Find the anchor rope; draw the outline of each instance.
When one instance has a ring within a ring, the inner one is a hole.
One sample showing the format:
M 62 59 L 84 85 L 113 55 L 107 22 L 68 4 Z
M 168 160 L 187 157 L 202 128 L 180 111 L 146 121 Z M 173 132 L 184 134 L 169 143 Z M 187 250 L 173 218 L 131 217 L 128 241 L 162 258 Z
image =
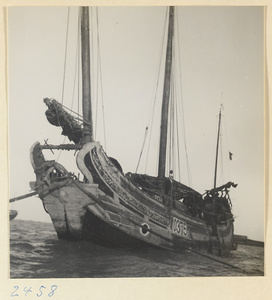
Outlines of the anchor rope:
M 178 247 L 182 248 L 200 256 L 204 257 L 211 260 L 229 267 L 241 272 L 246 275 L 255 274 L 255 272 L 247 271 L 239 267 L 223 261 L 211 256 L 192 249 L 189 247 L 182 245 L 178 245 Z M 169 242 L 173 242 L 168 238 L 156 232 L 149 228 L 150 229 L 145 229 L 149 232 Z M 129 218 L 131 222 L 132 222 L 136 225 L 137 225 L 141 228 L 143 228 L 143 225 L 140 225 L 136 222 L 130 218 Z
M 239 267 L 223 261 L 211 256 L 192 249 L 189 247 L 182 245 L 180 245 L 178 246 L 193 253 L 211 260 L 224 265 L 230 267 L 247 275 L 253 274 L 254 276 L 255 272 L 249 271 L 247 271 Z M 147 229 L 146 230 L 153 234 L 170 242 L 171 240 L 168 238 L 163 236 L 158 233 L 155 233 L 151 228 Z M 139 225 L 140 228 L 143 228 L 143 225 Z M 135 224 L 137 223 L 135 222 L 134 222 Z

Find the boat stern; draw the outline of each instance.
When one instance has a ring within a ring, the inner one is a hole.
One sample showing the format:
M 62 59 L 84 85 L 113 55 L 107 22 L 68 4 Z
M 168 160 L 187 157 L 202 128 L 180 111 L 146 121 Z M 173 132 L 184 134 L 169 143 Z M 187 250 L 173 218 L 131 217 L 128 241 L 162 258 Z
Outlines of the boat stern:
M 71 173 L 66 170 L 62 165 L 54 161 L 46 161 L 42 153 L 42 146 L 37 142 L 31 147 L 30 158 L 32 166 L 36 175 L 36 181 L 30 183 L 32 189 L 36 191 L 42 201 L 45 210 L 50 216 L 59 238 L 70 239 L 81 239 L 82 235 L 82 229 L 88 205 L 94 204 L 98 194 L 98 184 L 82 182 Z

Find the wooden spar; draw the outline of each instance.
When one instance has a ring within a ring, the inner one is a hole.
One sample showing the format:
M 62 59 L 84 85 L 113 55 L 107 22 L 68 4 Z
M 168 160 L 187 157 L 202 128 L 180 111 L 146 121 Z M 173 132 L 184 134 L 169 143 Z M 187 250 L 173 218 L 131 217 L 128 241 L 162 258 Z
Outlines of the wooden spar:
M 215 168 L 214 183 L 214 188 L 216 188 L 217 171 L 218 155 L 219 143 L 220 133 L 221 117 L 221 107 L 220 109 L 219 116 L 218 131 L 217 140 L 216 153 Z
M 33 196 L 39 193 L 37 192 L 32 192 L 21 196 L 9 199 L 9 203 L 10 203 L 20 200 Z
M 170 87 L 171 71 L 172 63 L 172 48 L 174 29 L 174 7 L 169 7 L 169 15 L 168 36 L 165 69 L 164 85 L 163 92 L 163 98 L 161 116 L 161 122 L 160 141 L 159 158 L 158 177 L 162 179 L 165 177 L 166 161 L 167 134 L 168 124 L 168 113 L 169 107 Z
M 45 189 L 39 194 L 40 196 L 40 197 L 46 194 L 54 191 L 61 188 L 62 187 L 66 185 L 67 185 L 67 180 L 65 180 L 65 182 L 60 185 L 54 186 L 53 188 L 49 188 Z M 9 203 L 24 199 L 38 194 L 39 193 L 38 191 L 34 191 L 24 195 L 9 199 Z
M 89 142 L 93 141 L 93 125 L 92 118 L 91 97 L 90 74 L 90 44 L 89 39 L 90 41 L 89 34 L 89 7 L 81 7 L 81 44 L 82 66 L 82 96 L 83 118 L 83 143 L 85 144 Z
M 46 149 L 53 150 L 51 149 L 64 150 L 80 150 L 81 148 L 81 146 L 79 145 L 69 144 L 53 145 L 48 144 L 44 145 L 41 145 L 40 148 L 42 149 Z

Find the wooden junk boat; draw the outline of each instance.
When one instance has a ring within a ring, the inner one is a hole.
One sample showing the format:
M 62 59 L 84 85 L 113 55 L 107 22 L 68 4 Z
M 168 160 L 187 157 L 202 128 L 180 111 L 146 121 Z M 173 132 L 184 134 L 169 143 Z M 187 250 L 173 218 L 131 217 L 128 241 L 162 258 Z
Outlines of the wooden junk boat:
M 166 175 L 166 159 L 168 112 L 170 90 L 172 59 L 172 45 L 174 26 L 174 7 L 169 8 L 168 38 L 167 43 L 161 122 L 159 162 L 158 177 L 132 173 L 124 174 L 117 160 L 109 158 L 98 141 L 94 141 L 93 136 L 92 116 L 90 94 L 90 80 L 89 17 L 89 11 L 88 7 L 81 7 L 81 44 L 83 89 L 82 93 L 83 109 L 83 120 L 82 124 L 66 111 L 62 104 L 53 99 L 43 99 L 47 107 L 46 116 L 51 124 L 62 127 L 63 132 L 74 144 L 49 145 L 36 142 L 31 148 L 31 162 L 36 175 L 36 181 L 31 183 L 31 187 L 37 192 L 51 218 L 59 239 L 76 240 L 87 240 L 112 247 L 138 247 L 146 245 L 154 246 L 166 249 L 195 249 L 213 253 L 225 254 L 234 249 L 233 237 L 234 233 L 233 218 L 229 193 L 230 186 L 236 186 L 231 182 L 208 191 L 203 195 L 183 184 Z M 81 181 L 56 161 L 46 160 L 42 152 L 44 149 L 77 150 L 76 162 L 78 167 L 85 179 Z

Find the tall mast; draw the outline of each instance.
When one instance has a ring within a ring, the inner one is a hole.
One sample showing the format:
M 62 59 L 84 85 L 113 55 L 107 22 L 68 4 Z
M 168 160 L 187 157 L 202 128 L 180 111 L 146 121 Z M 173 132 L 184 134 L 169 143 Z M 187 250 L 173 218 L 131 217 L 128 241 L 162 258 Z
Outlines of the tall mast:
M 221 117 L 221 107 L 220 110 L 219 115 L 218 130 L 217 140 L 216 153 L 215 168 L 214 183 L 214 188 L 216 188 L 217 171 L 218 155 L 219 143 L 220 133 Z
M 92 118 L 91 97 L 90 74 L 90 44 L 89 39 L 90 41 L 89 34 L 89 7 L 81 7 L 81 45 L 82 67 L 82 98 L 83 120 L 83 144 L 93 141 L 93 125 Z
M 164 84 L 163 93 L 163 98 L 161 116 L 161 122 L 160 143 L 159 158 L 158 177 L 163 179 L 165 175 L 166 163 L 166 152 L 167 140 L 168 118 L 169 103 L 170 91 L 171 67 L 172 67 L 172 49 L 174 29 L 174 7 L 170 7 L 169 10 L 168 38 L 167 45 L 165 68 Z

